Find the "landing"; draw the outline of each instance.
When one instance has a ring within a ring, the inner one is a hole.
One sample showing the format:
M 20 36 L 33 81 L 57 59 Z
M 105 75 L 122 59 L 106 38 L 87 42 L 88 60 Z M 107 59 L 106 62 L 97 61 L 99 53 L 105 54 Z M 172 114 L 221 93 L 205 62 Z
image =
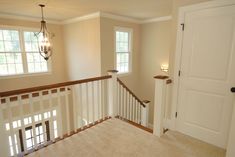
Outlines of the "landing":
M 225 157 L 225 151 L 221 149 L 202 142 L 181 134 L 176 132 L 168 132 L 160 139 L 149 133 L 133 126 L 129 124 L 118 119 L 110 119 L 100 124 L 81 132 L 63 140 L 37 151 L 27 156 L 32 157 L 76 157 L 120 157 L 165 157 Z

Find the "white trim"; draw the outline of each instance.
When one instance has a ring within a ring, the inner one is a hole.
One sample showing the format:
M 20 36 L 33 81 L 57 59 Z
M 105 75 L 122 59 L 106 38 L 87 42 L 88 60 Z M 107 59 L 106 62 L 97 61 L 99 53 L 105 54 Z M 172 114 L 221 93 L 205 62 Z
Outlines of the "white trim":
M 177 124 L 176 126 L 177 120 L 175 117 L 175 113 L 177 112 L 178 102 L 178 98 L 179 82 L 178 71 L 180 70 L 181 64 L 181 54 L 182 50 L 183 32 L 180 24 L 183 23 L 184 23 L 184 17 L 186 12 L 190 12 L 194 11 L 199 10 L 210 8 L 226 6 L 231 5 L 235 5 L 235 1 L 233 0 L 214 0 L 212 1 L 206 2 L 192 5 L 181 7 L 179 9 L 178 17 L 177 30 L 177 34 L 176 45 L 175 56 L 173 80 L 174 80 L 173 86 L 172 101 L 172 115 L 171 113 L 172 121 L 172 128 L 173 130 L 177 130 Z
M 153 124 L 152 123 L 148 123 L 148 128 L 153 129 Z
M 139 23 L 143 24 L 157 22 L 167 21 L 172 19 L 172 16 L 161 16 L 163 17 L 151 18 L 153 19 L 144 20 Z
M 142 20 L 137 19 L 124 16 L 112 14 L 103 12 L 100 12 L 100 17 L 108 18 L 116 20 L 129 22 L 136 23 L 141 23 Z
M 47 71 L 37 72 L 28 72 L 28 66 L 26 54 L 24 42 L 24 37 L 23 32 L 27 31 L 32 32 L 38 32 L 40 28 L 38 27 L 27 27 L 17 26 L 1 25 L 0 23 L 0 29 L 15 30 L 17 30 L 19 33 L 19 39 L 21 51 L 19 52 L 22 56 L 22 59 L 23 73 L 13 74 L 4 75 L 0 75 L 0 80 L 7 79 L 15 78 L 28 77 L 32 76 L 47 75 L 51 75 L 52 73 L 52 59 L 48 60 L 47 63 Z M 5 53 L 7 52 L 2 52 Z
M 121 15 L 117 15 L 109 13 L 98 11 L 100 12 L 96 12 L 88 14 L 81 16 L 79 16 L 72 18 L 64 20 L 46 20 L 47 23 L 50 24 L 64 25 L 73 23 L 86 20 L 95 18 L 99 18 L 104 17 L 102 18 L 107 18 L 120 21 L 124 21 L 134 23 L 141 24 L 148 23 L 165 21 L 170 20 L 172 19 L 171 15 L 147 19 L 145 20 L 123 16 Z M 11 19 L 20 20 L 24 20 L 34 22 L 38 22 L 38 24 L 41 20 L 41 18 L 18 15 L 15 15 L 3 13 L 0 13 L 0 18 Z
M 126 76 L 131 74 L 132 72 L 132 65 L 133 61 L 132 63 L 133 53 L 133 28 L 125 27 L 115 26 L 114 29 L 114 69 L 118 70 L 117 69 L 117 65 L 116 58 L 117 54 L 116 49 L 116 31 L 119 31 L 128 32 L 130 36 L 129 41 L 129 64 L 128 68 L 129 66 L 128 72 L 118 72 L 117 75 L 120 76 Z
M 3 13 L 0 13 L 0 18 L 8 19 L 23 20 L 34 22 L 38 22 L 38 24 L 41 20 L 41 18 L 31 17 L 19 15 L 15 15 Z M 56 24 L 60 25 L 61 23 L 61 21 L 57 20 L 47 20 L 46 18 L 46 22 L 50 24 Z
M 96 13 L 93 13 L 82 16 L 77 17 L 70 19 L 62 21 L 60 24 L 69 24 L 77 22 L 86 20 L 100 17 L 100 14 L 102 13 L 98 12 L 94 12 Z

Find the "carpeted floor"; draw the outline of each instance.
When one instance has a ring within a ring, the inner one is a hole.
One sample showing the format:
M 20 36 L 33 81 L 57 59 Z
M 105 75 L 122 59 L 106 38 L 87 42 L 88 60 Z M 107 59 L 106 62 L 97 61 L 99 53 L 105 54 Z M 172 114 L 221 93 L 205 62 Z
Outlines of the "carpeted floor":
M 216 147 L 176 132 L 169 131 L 161 138 L 156 137 L 150 133 L 135 127 L 129 124 L 118 119 L 111 119 L 104 122 L 86 130 L 72 136 L 33 153 L 28 155 L 30 157 L 98 157 L 225 157 L 225 150 Z

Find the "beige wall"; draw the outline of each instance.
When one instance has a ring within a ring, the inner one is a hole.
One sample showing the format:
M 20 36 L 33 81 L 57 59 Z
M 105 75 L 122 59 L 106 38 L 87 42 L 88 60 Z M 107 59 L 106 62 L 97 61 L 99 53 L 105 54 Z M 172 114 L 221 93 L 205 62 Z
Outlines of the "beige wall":
M 149 119 L 149 123 L 153 124 L 153 116 L 154 98 L 155 80 L 152 76 L 161 75 L 167 75 L 167 73 L 161 71 L 160 66 L 162 64 L 167 64 L 168 62 L 170 50 L 171 38 L 171 21 L 165 21 L 161 22 L 158 22 L 146 24 L 141 25 L 141 46 L 140 63 L 139 61 L 140 69 L 140 81 L 139 81 L 141 85 L 139 91 L 140 89 L 141 97 L 142 99 L 146 99 L 151 101 L 150 106 Z
M 74 23 L 65 25 L 63 26 L 63 30 L 65 46 L 65 50 L 67 62 L 68 72 L 68 76 L 69 80 L 76 80 L 91 77 L 100 76 L 101 72 L 101 68 L 100 45 L 100 19 L 98 18 L 94 18 L 96 19 L 91 19 Z
M 138 95 L 138 83 L 139 63 L 140 43 L 140 25 L 132 23 L 125 22 L 123 21 L 119 21 L 107 18 L 101 18 L 100 25 L 101 23 L 100 27 L 101 31 L 100 30 L 101 38 L 101 71 L 102 75 L 106 75 L 107 74 L 107 70 L 114 69 L 114 63 L 115 65 L 114 57 L 115 53 L 114 44 L 114 28 L 115 26 L 132 28 L 133 30 L 133 42 L 132 63 L 132 71 L 130 75 L 124 76 L 119 76 L 126 85 Z
M 59 25 L 48 24 L 48 29 L 55 34 L 55 36 L 52 40 L 53 44 L 52 68 L 52 70 L 51 74 L 37 75 L 31 75 L 22 77 L 18 76 L 14 78 L 10 78 L 4 79 L 5 78 L 0 78 L 0 91 L 6 91 L 16 89 L 24 88 L 42 85 L 51 84 L 65 81 L 67 79 L 66 76 L 66 65 L 64 57 L 64 53 L 63 48 L 64 50 L 63 44 L 62 27 Z M 40 28 L 40 23 L 38 22 L 32 22 L 19 20 L 3 19 L 0 18 L 0 25 L 17 26 L 27 27 L 32 28 Z

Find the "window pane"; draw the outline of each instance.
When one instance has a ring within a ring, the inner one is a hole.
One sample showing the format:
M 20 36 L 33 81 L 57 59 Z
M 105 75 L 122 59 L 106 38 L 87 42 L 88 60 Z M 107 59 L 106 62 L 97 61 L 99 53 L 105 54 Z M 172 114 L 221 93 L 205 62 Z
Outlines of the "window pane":
M 31 137 L 31 130 L 27 130 L 25 131 L 26 139 L 32 138 Z
M 0 63 L 0 75 L 7 75 L 8 73 L 7 65 L 1 65 Z
M 34 34 L 34 32 L 24 32 L 25 44 L 25 48 L 27 53 L 27 57 L 28 71 L 30 73 L 40 72 L 44 72 L 48 71 L 47 63 L 39 53 L 37 38 Z
M 4 40 L 9 41 L 11 40 L 11 31 L 9 30 L 3 30 L 3 34 Z
M 4 45 L 3 41 L 0 40 L 0 52 L 4 52 Z
M 2 64 L 6 63 L 6 58 L 5 53 L 0 53 L 0 64 Z
M 3 33 L 1 29 L 0 32 L 0 40 L 3 40 L 3 34 L 1 33 Z

